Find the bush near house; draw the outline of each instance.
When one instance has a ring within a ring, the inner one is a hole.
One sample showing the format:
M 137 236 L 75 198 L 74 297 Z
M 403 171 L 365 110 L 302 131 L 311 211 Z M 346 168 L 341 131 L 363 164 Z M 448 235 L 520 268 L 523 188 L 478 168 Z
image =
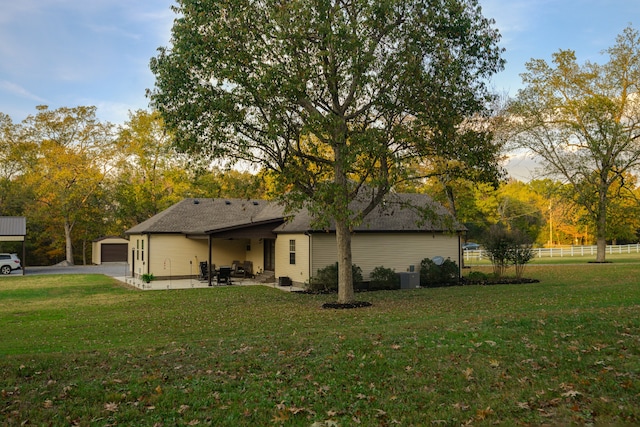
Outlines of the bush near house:
M 400 289 L 400 278 L 394 269 L 387 268 L 380 266 L 375 268 L 370 274 L 370 281 L 369 288 L 372 290 L 395 290 Z
M 438 265 L 428 258 L 426 258 L 421 261 L 420 276 L 420 286 L 425 287 L 436 287 L 457 285 L 459 282 L 459 269 L 454 260 L 447 259 L 440 265 Z
M 318 270 L 315 275 L 310 278 L 307 288 L 311 291 L 318 292 L 336 292 L 338 289 L 338 264 L 335 263 Z M 362 269 L 353 263 L 352 267 L 353 281 L 356 288 L 363 283 Z

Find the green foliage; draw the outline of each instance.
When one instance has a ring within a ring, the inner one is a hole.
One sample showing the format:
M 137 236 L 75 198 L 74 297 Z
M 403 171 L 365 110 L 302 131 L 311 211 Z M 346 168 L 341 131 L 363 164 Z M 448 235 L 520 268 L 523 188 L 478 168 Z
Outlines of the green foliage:
M 518 279 L 522 278 L 525 266 L 534 258 L 534 253 L 532 248 L 530 244 L 523 239 L 516 236 L 515 240 L 516 242 L 509 255 L 509 259 L 512 264 L 515 268 L 516 276 Z
M 474 282 L 481 282 L 479 283 L 485 282 L 489 280 L 489 275 L 483 272 L 479 271 L 472 271 L 466 276 L 469 281 Z
M 400 288 L 400 278 L 398 274 L 392 269 L 386 268 L 382 266 L 379 266 L 374 268 L 370 275 L 370 290 L 392 290 Z
M 508 267 L 512 265 L 515 266 L 517 278 L 521 278 L 526 264 L 533 259 L 534 255 L 529 239 L 527 235 L 517 230 L 510 231 L 499 225 L 493 225 L 483 239 L 483 245 L 493 265 L 494 274 L 498 277 L 503 277 Z
M 141 278 L 143 282 L 148 283 L 149 283 L 155 279 L 155 277 L 153 274 L 149 273 L 144 273 L 146 274 L 142 274 Z
M 321 269 L 317 270 L 316 274 L 311 277 L 308 284 L 308 289 L 312 291 L 316 291 L 334 292 L 338 290 L 338 265 L 336 262 L 335 264 L 331 264 Z M 362 269 L 358 266 L 354 264 L 352 267 L 353 280 L 355 284 L 363 283 Z
M 420 272 L 420 285 L 424 287 L 434 287 L 449 286 L 457 284 L 459 281 L 459 269 L 457 263 L 449 259 L 447 259 L 440 265 L 435 264 L 431 259 L 426 258 L 421 261 Z
M 498 277 L 502 277 L 509 265 L 509 255 L 510 251 L 513 246 L 513 242 L 507 230 L 501 226 L 493 225 L 485 235 L 483 239 L 483 246 L 485 251 L 487 252 L 493 266 L 494 274 Z

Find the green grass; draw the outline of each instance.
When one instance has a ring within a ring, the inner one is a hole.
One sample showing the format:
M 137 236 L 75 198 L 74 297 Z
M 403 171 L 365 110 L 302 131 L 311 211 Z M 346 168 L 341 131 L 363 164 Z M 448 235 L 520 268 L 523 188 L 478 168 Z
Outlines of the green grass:
M 528 266 L 525 276 L 541 279 L 541 283 L 528 285 L 474 286 L 358 294 L 374 306 L 355 310 L 322 310 L 320 305 L 336 297 L 289 293 L 261 286 L 145 292 L 131 290 L 99 275 L 9 277 L 0 279 L 0 425 L 294 425 L 311 426 L 388 425 L 599 424 L 632 425 L 640 423 L 640 264 L 610 264 L 604 265 Z

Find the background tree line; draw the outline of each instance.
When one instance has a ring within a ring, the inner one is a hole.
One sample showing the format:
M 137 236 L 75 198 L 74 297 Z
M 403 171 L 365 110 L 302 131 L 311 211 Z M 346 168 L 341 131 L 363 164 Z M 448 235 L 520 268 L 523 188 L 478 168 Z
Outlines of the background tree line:
M 100 122 L 96 116 L 96 108 L 83 106 L 51 110 L 46 106 L 38 106 L 35 113 L 16 125 L 8 115 L 0 113 L 0 216 L 25 216 L 27 220 L 27 265 L 47 265 L 64 261 L 75 264 L 91 262 L 91 241 L 104 236 L 121 236 L 130 227 L 149 218 L 185 197 L 265 197 L 269 180 L 260 174 L 232 170 L 224 171 L 212 165 L 200 164 L 173 149 L 173 141 L 156 113 L 145 111 L 131 112 L 128 122 L 121 126 Z M 19 251 L 15 243 L 0 242 L 0 251 Z
M 276 187 L 268 173 L 221 169 L 211 164 L 200 163 L 174 150 L 172 138 L 157 113 L 142 110 L 131 113 L 128 122 L 120 126 L 99 122 L 95 107 L 58 108 L 54 111 L 40 105 L 34 114 L 17 125 L 6 115 L 0 113 L 0 216 L 26 216 L 28 225 L 27 248 L 28 265 L 45 265 L 66 261 L 78 264 L 91 263 L 91 240 L 110 235 L 120 236 L 129 228 L 147 219 L 186 197 L 271 198 Z M 510 179 L 495 185 L 480 182 L 472 177 L 459 177 L 445 180 L 435 172 L 440 165 L 415 165 L 427 178 L 411 185 L 398 186 L 397 191 L 428 193 L 454 212 L 468 228 L 467 239 L 478 241 L 494 223 L 525 232 L 533 243 L 540 245 L 594 244 L 595 226 L 584 208 L 580 206 L 570 186 L 549 178 L 524 182 Z M 614 197 L 609 206 L 609 228 L 607 240 L 617 243 L 638 242 L 640 226 L 640 209 L 636 203 L 640 193 L 634 175 L 627 175 L 624 182 L 633 189 L 627 197 Z M 0 251 L 16 251 L 15 243 L 0 242 Z M 455 206 L 452 200 L 451 188 L 455 188 Z M 612 188 L 612 192 L 619 194 L 619 188 Z

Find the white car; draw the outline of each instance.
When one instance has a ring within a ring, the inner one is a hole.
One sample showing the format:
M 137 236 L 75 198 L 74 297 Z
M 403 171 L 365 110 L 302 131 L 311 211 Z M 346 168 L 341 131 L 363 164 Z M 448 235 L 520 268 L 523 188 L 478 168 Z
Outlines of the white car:
M 13 270 L 17 270 L 21 269 L 21 262 L 17 255 L 18 254 L 0 253 L 0 274 L 6 275 L 10 274 Z

